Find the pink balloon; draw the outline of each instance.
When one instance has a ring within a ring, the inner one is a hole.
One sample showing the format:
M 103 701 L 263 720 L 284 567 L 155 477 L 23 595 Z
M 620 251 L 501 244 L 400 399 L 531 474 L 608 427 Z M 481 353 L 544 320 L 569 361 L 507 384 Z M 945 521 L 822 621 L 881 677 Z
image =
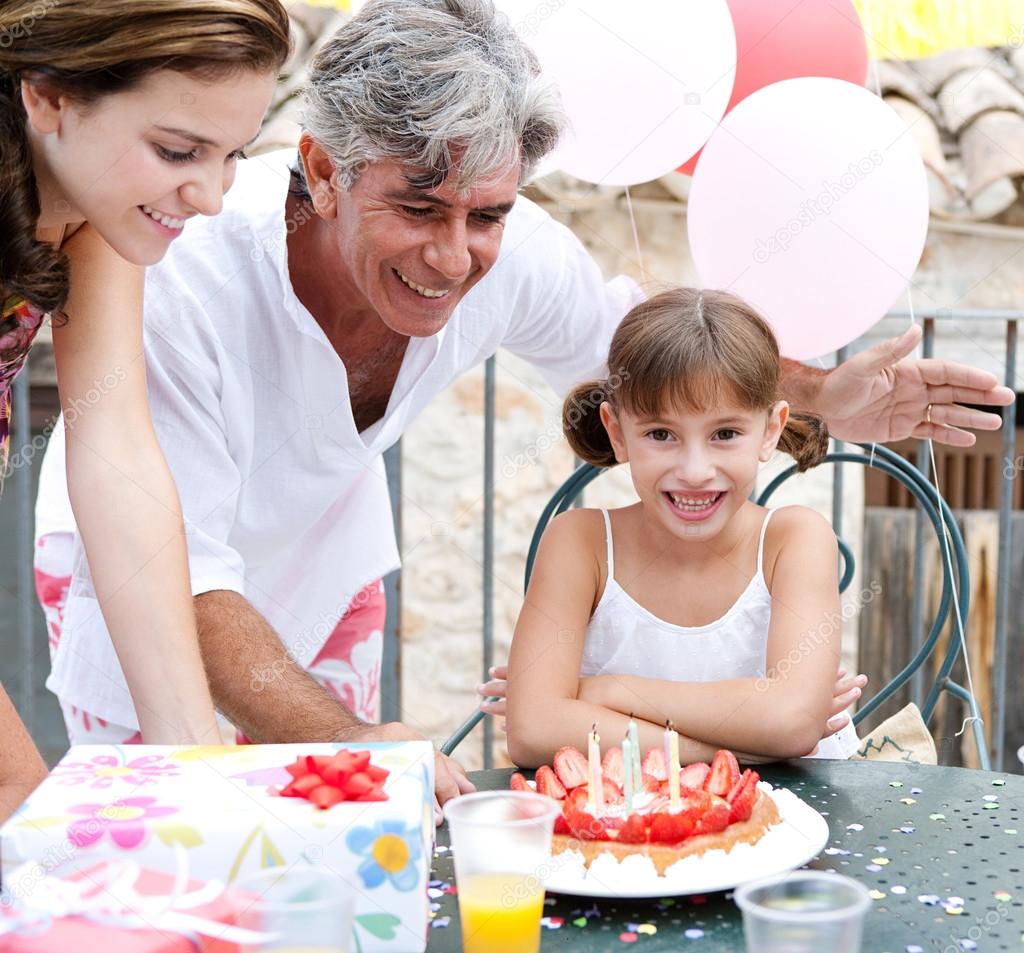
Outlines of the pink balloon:
M 907 286 L 921 256 L 927 232 L 929 210 L 924 166 L 913 139 L 895 112 L 865 88 L 835 79 L 801 78 L 775 83 L 752 94 L 727 115 L 706 145 L 691 186 L 688 207 L 688 231 L 693 259 L 703 286 L 730 290 L 754 305 L 773 326 L 784 354 L 797 360 L 824 355 L 852 341 L 881 318 Z
M 831 77 L 862 85 L 866 82 L 868 66 L 867 46 L 861 22 L 851 0 L 727 0 L 735 28 L 737 51 L 736 76 L 726 112 L 755 91 L 778 81 L 801 77 Z M 699 152 L 677 170 L 686 174 L 693 175 Z

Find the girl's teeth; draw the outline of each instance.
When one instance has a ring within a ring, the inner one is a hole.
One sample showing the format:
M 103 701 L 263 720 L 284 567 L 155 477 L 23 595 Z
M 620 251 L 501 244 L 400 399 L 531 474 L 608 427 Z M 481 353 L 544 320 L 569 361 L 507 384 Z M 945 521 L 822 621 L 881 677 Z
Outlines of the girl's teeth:
M 681 509 L 694 512 L 698 512 L 708 508 L 716 503 L 720 494 L 698 500 L 694 500 L 669 494 L 672 501 L 675 506 Z
M 409 287 L 422 296 L 429 298 L 440 298 L 447 295 L 449 291 L 438 291 L 423 287 L 413 282 L 396 269 L 395 270 L 396 275 Z
M 169 228 L 176 229 L 184 228 L 185 220 L 171 217 L 164 214 L 146 205 L 141 208 L 149 217 Z

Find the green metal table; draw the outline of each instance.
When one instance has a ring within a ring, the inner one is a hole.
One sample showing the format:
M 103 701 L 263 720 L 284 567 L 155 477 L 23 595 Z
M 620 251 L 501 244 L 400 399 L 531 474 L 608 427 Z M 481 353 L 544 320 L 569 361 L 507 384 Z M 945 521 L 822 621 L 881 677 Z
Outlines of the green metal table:
M 834 869 L 860 881 L 872 891 L 873 905 L 866 918 L 862 950 L 866 953 L 952 953 L 963 950 L 994 951 L 1024 949 L 1024 776 L 954 768 L 894 763 L 804 760 L 763 766 L 762 778 L 790 789 L 825 816 L 832 836 L 822 854 L 807 866 L 818 870 Z M 609 900 L 549 895 L 546 900 L 541 949 L 622 950 L 633 944 L 637 950 L 713 953 L 744 950 L 740 913 L 728 892 L 699 897 L 669 897 L 658 900 Z M 445 827 L 439 830 L 430 891 L 435 910 L 427 950 L 436 953 L 462 950 L 452 858 Z M 510 770 L 476 772 L 469 775 L 480 790 L 507 788 Z

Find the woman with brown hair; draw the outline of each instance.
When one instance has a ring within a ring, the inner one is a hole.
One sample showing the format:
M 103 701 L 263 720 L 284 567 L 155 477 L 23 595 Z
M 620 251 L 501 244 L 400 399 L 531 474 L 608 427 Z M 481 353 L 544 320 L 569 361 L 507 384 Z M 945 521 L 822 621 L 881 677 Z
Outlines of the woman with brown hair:
M 53 342 L 61 404 L 65 415 L 69 489 L 94 587 L 128 683 L 144 740 L 154 743 L 220 743 L 196 637 L 181 514 L 175 487 L 152 428 L 148 407 L 142 345 L 143 267 L 158 261 L 194 214 L 216 215 L 245 145 L 256 136 L 289 47 L 288 16 L 278 0 L 91 0 L 83 4 L 50 0 L 5 0 L 0 9 L 0 461 L 6 467 L 11 384 L 46 313 L 53 316 Z M 0 712 L 9 718 L 12 711 L 4 698 Z M 113 659 L 89 659 L 101 669 Z
M 839 677 L 840 642 L 836 539 L 827 521 L 805 506 L 788 506 L 770 512 L 750 500 L 758 469 L 778 448 L 794 456 L 801 471 L 822 461 L 827 451 L 827 434 L 820 417 L 791 412 L 780 396 L 779 350 L 771 329 L 747 303 L 726 292 L 681 288 L 658 294 L 630 311 L 611 339 L 607 378 L 578 386 L 564 402 L 563 427 L 571 447 L 584 461 L 604 468 L 627 462 L 639 502 L 615 510 L 573 509 L 553 519 L 543 535 L 509 659 L 508 730 L 509 753 L 519 765 L 548 764 L 559 747 L 578 744 L 596 721 L 606 737 L 621 737 L 635 712 L 642 748 L 659 747 L 666 720 L 681 730 L 687 761 L 708 760 L 719 747 L 744 752 L 744 760 L 800 757 L 817 748 L 818 757 L 848 757 L 857 740 L 843 710 L 856 698 L 865 679 Z

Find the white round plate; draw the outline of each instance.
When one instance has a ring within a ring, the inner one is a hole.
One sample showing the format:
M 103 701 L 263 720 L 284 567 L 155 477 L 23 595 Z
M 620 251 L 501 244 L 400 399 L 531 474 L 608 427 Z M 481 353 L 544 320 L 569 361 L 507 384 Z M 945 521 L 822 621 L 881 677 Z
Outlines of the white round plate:
M 729 852 L 715 850 L 683 859 L 671 868 L 668 876 L 659 876 L 648 859 L 641 856 L 632 857 L 619 864 L 610 854 L 594 860 L 589 869 L 583 867 L 581 854 L 567 859 L 563 853 L 551 859 L 549 876 L 545 878 L 545 887 L 549 892 L 599 898 L 652 898 L 710 893 L 731 889 L 743 883 L 795 869 L 816 857 L 828 842 L 829 830 L 826 820 L 812 807 L 786 789 L 774 789 L 762 782 L 761 789 L 775 800 L 782 820 L 774 826 L 754 845 L 738 844 Z

